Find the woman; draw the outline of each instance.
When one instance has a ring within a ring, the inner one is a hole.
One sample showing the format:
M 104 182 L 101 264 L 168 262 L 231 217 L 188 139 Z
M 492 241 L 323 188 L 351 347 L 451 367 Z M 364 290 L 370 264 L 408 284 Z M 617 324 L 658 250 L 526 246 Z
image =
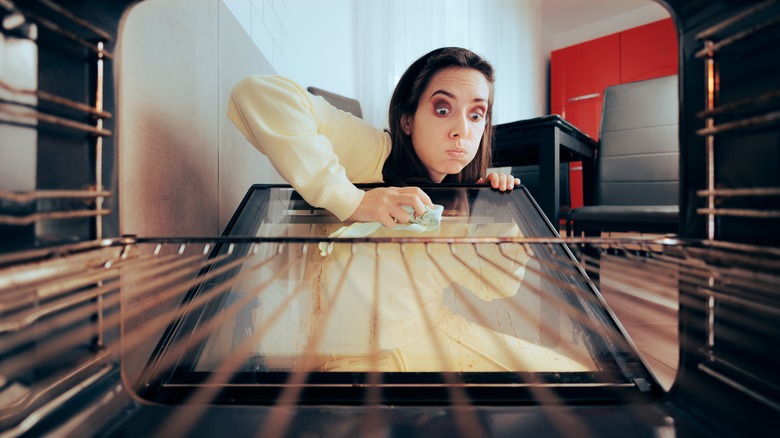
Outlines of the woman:
M 492 174 L 485 176 L 491 157 L 493 88 L 494 78 L 493 68 L 487 61 L 470 51 L 460 48 L 441 48 L 428 53 L 411 65 L 401 78 L 391 98 L 389 116 L 390 132 L 380 130 L 345 112 L 337 110 L 322 99 L 311 95 L 292 81 L 278 76 L 257 76 L 244 79 L 233 89 L 227 115 L 254 146 L 267 156 L 280 174 L 312 205 L 329 210 L 341 220 L 381 223 L 390 228 L 411 218 L 401 206 L 410 205 L 419 216 L 431 202 L 430 198 L 412 184 L 451 182 L 480 183 L 486 180 L 499 190 L 510 190 L 520 181 L 507 175 Z M 401 187 L 377 188 L 364 193 L 353 184 L 383 182 Z
M 234 88 L 228 110 L 229 117 L 257 149 L 266 154 L 279 173 L 312 205 L 328 209 L 342 221 L 381 222 L 384 226 L 371 235 L 380 237 L 403 235 L 394 227 L 411 219 L 404 206 L 423 216 L 432 200 L 414 184 L 451 182 L 476 183 L 487 181 L 498 190 L 510 190 L 520 181 L 503 174 L 485 175 L 491 160 L 492 114 L 494 73 L 489 63 L 468 49 L 443 48 L 432 51 L 413 63 L 401 78 L 390 101 L 389 131 L 382 131 L 306 92 L 293 82 L 279 76 L 246 78 Z M 407 245 L 403 253 L 391 245 L 381 249 L 362 245 L 350 249 L 337 245 L 321 263 L 312 292 L 320 297 L 328 315 L 317 315 L 313 332 L 318 335 L 315 368 L 326 371 L 571 371 L 587 369 L 581 364 L 542 347 L 485 328 L 452 314 L 443 304 L 444 289 L 463 288 L 486 300 L 514 295 L 523 277 L 525 263 L 530 257 L 521 244 L 499 250 L 495 245 L 479 254 L 468 244 L 457 249 L 457 256 L 446 246 Z M 517 236 L 521 234 L 515 224 L 505 228 L 452 222 L 423 234 L 430 236 Z M 382 182 L 396 186 L 375 188 L 364 192 L 353 184 Z

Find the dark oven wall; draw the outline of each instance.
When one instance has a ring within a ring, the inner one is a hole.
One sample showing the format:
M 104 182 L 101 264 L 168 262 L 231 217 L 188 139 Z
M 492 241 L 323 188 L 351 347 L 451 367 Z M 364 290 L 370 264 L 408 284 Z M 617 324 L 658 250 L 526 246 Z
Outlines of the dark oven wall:
M 780 90 L 777 79 L 780 75 L 777 48 L 780 44 L 780 1 L 671 0 L 665 3 L 673 10 L 680 36 L 680 65 L 681 205 L 683 237 L 702 239 L 707 248 L 701 255 L 718 270 L 701 281 L 692 281 L 685 270 L 680 270 L 679 291 L 679 322 L 680 358 L 677 377 L 669 398 L 670 404 L 711 425 L 721 434 L 758 436 L 769 433 L 776 426 L 778 393 L 777 364 L 777 279 L 780 236 L 780 128 Z M 714 248 L 727 248 L 736 252 L 714 257 Z M 678 431 L 685 435 L 686 422 L 678 421 Z
M 6 19 L 4 33 L 8 46 L 18 42 L 32 47 L 30 57 L 34 61 L 37 55 L 37 77 L 27 78 L 28 84 L 38 83 L 35 90 L 5 87 L 6 95 L 2 102 L 7 104 L 0 123 L 14 128 L 19 135 L 3 139 L 15 143 L 5 147 L 17 148 L 2 165 L 6 172 L 16 171 L 23 181 L 5 180 L 3 189 L 25 191 L 29 196 L 0 198 L 0 212 L 5 220 L 0 222 L 0 252 L 4 252 L 44 245 L 86 240 L 104 236 L 116 236 L 118 232 L 118 189 L 116 169 L 116 148 L 114 60 L 120 18 L 134 0 L 120 0 L 105 2 L 62 1 L 57 2 L 22 0 L 4 3 L 0 11 Z M 31 66 L 29 75 L 36 75 L 36 66 Z M 16 145 L 16 138 L 30 140 Z M 37 134 L 25 134 L 25 130 L 36 130 Z M 23 117 L 9 117 L 23 112 Z M 104 43 L 101 52 L 98 43 Z
M 780 37 L 780 26 L 763 24 L 772 16 L 777 16 L 778 5 L 765 1 L 710 1 L 670 0 L 665 3 L 674 13 L 680 35 L 681 97 L 680 125 L 681 145 L 681 205 L 683 237 L 704 238 L 736 242 L 776 245 L 780 242 L 780 147 L 778 80 L 780 76 L 780 59 L 776 56 Z M 756 7 L 758 12 L 745 19 L 708 34 L 701 34 L 715 24 Z M 710 58 L 713 66 L 712 113 L 704 114 L 707 104 L 707 65 Z M 711 187 L 708 187 L 708 146 L 712 160 Z M 711 41 L 712 55 L 706 51 L 707 41 Z
M 210 0 L 100 1 L 74 1 L 26 0 L 0 3 L 1 15 L 23 20 L 18 29 L 9 32 L 32 50 L 29 77 L 9 99 L 32 101 L 13 106 L 15 111 L 35 112 L 46 119 L 27 118 L 16 126 L 1 123 L 0 167 L 0 252 L 7 252 L 34 247 L 123 235 L 219 235 L 250 184 L 282 182 L 266 157 L 258 153 L 225 116 L 231 86 L 247 75 L 276 73 L 267 58 L 223 2 Z M 98 41 L 104 41 L 102 112 L 96 117 L 98 55 L 95 50 Z M 17 130 L 27 143 L 15 142 L 10 160 L 6 160 L 6 128 Z M 14 169 L 21 182 L 7 183 L 7 168 Z M 46 96 L 66 97 L 70 106 L 52 103 Z M 23 35 L 32 28 L 36 35 Z

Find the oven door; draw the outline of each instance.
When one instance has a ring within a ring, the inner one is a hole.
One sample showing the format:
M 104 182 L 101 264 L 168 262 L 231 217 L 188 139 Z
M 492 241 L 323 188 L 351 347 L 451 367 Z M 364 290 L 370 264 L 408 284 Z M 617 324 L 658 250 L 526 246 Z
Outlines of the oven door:
M 377 224 L 343 224 L 330 213 L 310 206 L 287 186 L 255 186 L 251 188 L 222 236 L 209 250 L 204 242 L 142 241 L 132 249 L 177 263 L 190 254 L 209 253 L 184 276 L 181 268 L 163 271 L 188 288 L 181 305 L 168 312 L 170 322 L 147 363 L 124 374 L 138 377 L 135 386 L 143 400 L 180 405 L 196 401 L 213 404 L 310 405 L 448 405 L 459 402 L 479 405 L 555 403 L 620 403 L 630 400 L 650 400 L 663 392 L 640 359 L 627 336 L 576 259 L 524 188 L 502 193 L 488 187 L 456 186 L 423 187 L 435 204 L 443 207 L 437 224 L 401 224 L 392 230 Z M 165 279 L 150 279 L 141 272 L 126 275 L 124 337 L 128 346 L 142 344 L 148 332 L 142 329 L 148 314 L 134 309 L 138 296 L 164 296 L 167 292 L 147 286 L 171 287 Z

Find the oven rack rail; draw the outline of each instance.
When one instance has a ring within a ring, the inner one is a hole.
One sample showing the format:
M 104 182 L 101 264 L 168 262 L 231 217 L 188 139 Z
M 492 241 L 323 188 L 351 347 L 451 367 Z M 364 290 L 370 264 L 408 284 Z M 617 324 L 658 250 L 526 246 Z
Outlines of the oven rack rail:
M 198 275 L 217 262 L 213 255 L 252 257 L 258 249 L 273 245 L 300 245 L 316 251 L 318 243 L 329 242 L 357 245 L 405 244 L 490 245 L 564 246 L 571 256 L 553 260 L 563 269 L 584 269 L 591 273 L 606 258 L 615 258 L 623 264 L 627 273 L 622 292 L 639 299 L 648 299 L 642 292 L 642 282 L 651 277 L 659 279 L 678 276 L 681 300 L 699 300 L 708 314 L 703 342 L 692 347 L 701 358 L 700 368 L 726 383 L 774 407 L 778 407 L 777 380 L 753 369 L 753 364 L 735 361 L 730 352 L 730 339 L 720 331 L 720 319 L 730 316 L 719 307 L 724 305 L 749 309 L 754 318 L 780 316 L 780 296 L 776 293 L 780 279 L 780 249 L 714 241 L 688 241 L 672 238 L 357 238 L 342 239 L 299 237 L 178 237 L 146 238 L 126 236 L 0 256 L 0 392 L 0 428 L 19 435 L 102 378 L 122 368 L 120 327 L 127 316 L 121 312 L 123 288 L 122 277 L 127 275 L 148 278 L 134 287 L 149 290 L 165 286 L 165 293 L 177 296 L 199 282 Z M 155 301 L 146 300 L 139 310 L 154 308 Z M 601 255 L 595 258 L 584 248 L 595 248 Z M 168 318 L 154 322 L 161 327 L 170 322 Z M 33 381 L 27 378 L 32 369 L 38 373 Z M 141 342 L 137 337 L 123 342 Z
M 772 56 L 771 50 L 780 42 L 771 40 L 773 31 L 780 27 L 780 3 L 776 0 L 767 0 L 751 6 L 747 6 L 740 12 L 696 34 L 695 38 L 703 45 L 695 54 L 695 58 L 704 61 L 704 72 L 705 108 L 696 115 L 704 121 L 704 126 L 695 132 L 706 141 L 706 188 L 695 193 L 707 205 L 696 209 L 697 214 L 705 216 L 707 221 L 707 239 L 716 239 L 717 218 L 724 217 L 770 220 L 780 219 L 780 210 L 775 207 L 780 199 L 780 186 L 758 187 L 719 187 L 716 171 L 717 149 L 723 136 L 736 135 L 774 128 L 780 124 L 780 91 L 773 82 L 762 90 L 751 92 L 736 101 L 721 102 L 722 90 L 736 84 L 725 85 L 721 73 L 723 63 L 739 62 L 739 57 L 748 44 L 758 44 L 761 56 Z M 753 205 L 763 202 L 767 207 L 719 207 L 726 200 L 744 200 L 753 201 Z
M 61 190 L 42 189 L 19 192 L 0 190 L 0 225 L 15 226 L 25 226 L 43 221 L 85 218 L 94 218 L 94 238 L 102 238 L 102 218 L 112 213 L 102 206 L 111 193 L 105 189 L 103 179 L 103 138 L 113 137 L 113 132 L 104 127 L 104 121 L 113 118 L 111 111 L 104 106 L 105 61 L 113 59 L 113 55 L 105 46 L 113 41 L 110 33 L 51 0 L 13 1 L 7 0 L 0 4 L 3 20 L 2 33 L 11 37 L 27 39 L 39 46 L 42 42 L 42 35 L 39 29 L 43 29 L 71 44 L 91 52 L 92 56 L 83 59 L 94 69 L 94 95 L 91 103 L 86 103 L 43 90 L 20 88 L 0 78 L 0 122 L 36 130 L 56 128 L 83 133 L 91 137 L 94 159 L 94 183 L 85 188 Z M 49 104 L 46 110 L 39 109 L 41 102 Z M 73 199 L 81 199 L 85 202 L 73 203 Z
M 180 236 L 144 237 L 126 235 L 121 237 L 101 239 L 51 247 L 34 249 L 7 254 L 0 254 L 0 268 L 32 262 L 37 260 L 60 259 L 85 252 L 98 251 L 107 248 L 125 248 L 135 245 L 155 245 L 155 249 L 168 245 L 179 245 L 180 253 L 189 247 L 199 246 L 204 254 L 208 254 L 217 245 L 235 246 L 241 244 L 251 244 L 288 243 L 317 245 L 321 243 L 344 243 L 348 244 L 375 243 L 484 244 L 520 243 L 583 245 L 648 245 L 653 244 L 674 245 L 685 241 L 672 236 L 668 237 L 649 236 L 645 237 L 611 237 L 607 238 L 585 237 L 401 237 L 353 237 L 347 238 L 294 236 L 272 237 L 238 236 Z M 714 241 L 705 243 L 708 245 L 740 248 L 740 245 Z M 771 251 L 769 248 L 757 247 L 756 250 Z
M 684 239 L 673 235 L 665 236 L 597 237 L 353 237 L 347 238 L 291 236 L 277 237 L 233 236 L 179 236 L 145 237 L 127 235 L 116 238 L 109 238 L 0 254 L 0 268 L 5 276 L 11 272 L 5 270 L 18 266 L 28 266 L 33 263 L 59 262 L 66 264 L 72 260 L 76 261 L 79 254 L 95 254 L 109 249 L 118 250 L 140 245 L 154 245 L 156 255 L 165 246 L 178 246 L 178 254 L 196 246 L 202 254 L 207 255 L 217 245 L 227 245 L 229 253 L 235 245 L 246 244 L 260 245 L 273 243 L 284 244 L 307 244 L 315 246 L 324 243 L 359 244 L 363 243 L 428 244 L 516 244 L 565 245 L 577 254 L 584 247 L 595 247 L 604 253 L 614 249 L 625 250 L 647 251 L 654 248 L 689 248 L 696 251 L 720 251 L 724 254 L 731 253 L 749 255 L 754 264 L 780 269 L 774 262 L 780 257 L 780 248 L 713 240 Z M 12 283 L 6 278 L 0 286 L 7 287 Z M 75 262 L 70 269 L 76 270 L 83 267 Z

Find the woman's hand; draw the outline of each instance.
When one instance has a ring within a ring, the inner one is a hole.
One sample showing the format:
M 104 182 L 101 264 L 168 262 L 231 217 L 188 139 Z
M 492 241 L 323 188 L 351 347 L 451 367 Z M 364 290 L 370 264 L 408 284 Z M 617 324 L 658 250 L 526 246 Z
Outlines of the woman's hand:
M 417 216 L 424 214 L 427 206 L 432 207 L 433 203 L 427 194 L 417 187 L 389 187 L 385 188 L 377 188 L 367 191 L 358 207 L 348 220 L 358 222 L 381 222 L 385 227 L 394 228 L 397 223 L 405 223 L 412 219 L 402 206 L 409 206 L 413 208 Z
M 486 178 L 480 178 L 477 182 L 477 184 L 485 183 L 487 179 L 487 181 L 492 187 L 501 191 L 512 190 L 515 185 L 520 185 L 521 183 L 520 179 L 516 178 L 511 175 L 501 173 L 499 174 L 493 173 L 489 173 Z

